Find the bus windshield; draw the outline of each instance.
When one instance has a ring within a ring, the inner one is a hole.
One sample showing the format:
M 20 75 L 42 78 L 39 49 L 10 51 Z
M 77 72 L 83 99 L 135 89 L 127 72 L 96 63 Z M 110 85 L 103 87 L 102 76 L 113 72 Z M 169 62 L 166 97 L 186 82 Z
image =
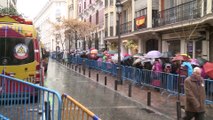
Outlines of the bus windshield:
M 34 60 L 34 49 L 33 40 L 29 38 L 0 38 L 0 65 L 21 65 L 33 62 Z

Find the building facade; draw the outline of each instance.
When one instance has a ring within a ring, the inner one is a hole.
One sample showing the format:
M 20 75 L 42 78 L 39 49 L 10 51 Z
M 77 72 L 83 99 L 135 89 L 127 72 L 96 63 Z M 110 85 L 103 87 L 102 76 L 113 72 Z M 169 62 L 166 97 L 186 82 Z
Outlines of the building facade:
M 11 7 L 17 8 L 16 7 L 17 0 L 1 0 L 0 3 L 0 8 Z
M 147 51 L 151 50 L 158 49 L 158 42 L 155 40 L 155 36 L 149 34 L 151 34 L 152 33 L 147 31 L 147 33 L 143 35 L 141 34 L 135 34 L 135 32 L 140 31 L 138 30 L 152 28 L 153 25 L 154 27 L 154 21 L 153 16 L 155 16 L 157 11 L 158 11 L 158 1 L 153 2 L 150 0 L 139 0 L 135 1 L 129 0 L 121 0 L 122 6 L 123 4 L 123 9 L 120 18 L 121 19 L 120 23 L 121 23 L 120 27 L 121 39 L 121 53 L 125 53 L 134 54 L 139 52 L 140 53 L 144 53 Z M 116 1 L 109 1 L 105 0 L 105 27 L 106 27 L 105 31 L 106 35 L 105 39 L 109 45 L 109 49 L 116 50 L 117 48 L 116 46 L 118 45 L 117 40 L 117 22 L 116 20 L 118 19 L 117 16 L 115 4 Z M 146 49 L 146 45 L 145 45 L 148 40 L 150 40 L 149 46 Z M 154 44 L 150 44 L 151 43 L 156 43 Z
M 65 47 L 65 43 L 64 30 L 54 31 L 53 30 L 51 23 L 61 24 L 59 23 L 61 23 L 63 19 L 67 18 L 67 5 L 66 0 L 50 0 L 52 1 L 48 1 L 41 11 L 39 13 L 34 19 L 33 21 L 35 25 L 35 26 L 38 30 L 39 31 L 40 39 L 47 49 L 51 51 L 56 51 L 56 49 L 60 50 L 61 51 L 66 49 Z
M 213 15 L 212 12 L 212 8 L 213 0 L 148 0 L 120 0 L 123 5 L 123 10 L 121 14 L 121 24 L 120 28 L 121 32 L 121 52 L 124 53 L 134 54 L 137 53 L 146 53 L 151 50 L 158 50 L 162 52 L 172 52 L 173 54 L 180 53 L 185 53 L 191 56 L 192 58 L 201 57 L 208 59 L 212 61 L 213 59 L 213 47 L 210 47 L 213 45 L 212 24 Z M 115 0 L 105 0 L 105 40 L 108 44 L 110 49 L 117 49 L 117 44 L 116 21 Z
M 80 0 L 67 0 L 67 5 L 68 13 L 67 11 L 68 15 L 67 14 L 68 18 L 77 19 L 78 19 L 78 1 Z
M 89 22 L 96 27 L 95 31 L 92 32 L 91 35 L 86 37 L 85 40 L 78 40 L 78 48 L 83 48 L 84 44 L 85 45 L 87 49 L 93 48 L 100 49 L 104 48 L 104 39 L 103 41 L 104 35 L 104 1 L 102 0 L 78 0 L 78 19 L 84 21 Z

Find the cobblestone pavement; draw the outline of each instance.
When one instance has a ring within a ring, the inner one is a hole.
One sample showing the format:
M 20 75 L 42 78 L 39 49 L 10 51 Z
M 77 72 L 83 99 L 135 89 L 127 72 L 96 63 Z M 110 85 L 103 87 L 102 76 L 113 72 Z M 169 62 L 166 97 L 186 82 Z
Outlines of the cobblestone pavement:
M 150 108 L 151 108 L 163 114 L 169 118 L 176 119 L 177 119 L 176 106 L 177 96 L 172 96 L 168 97 L 169 94 L 165 92 L 156 90 L 157 89 L 148 89 L 150 88 L 134 85 L 132 85 L 132 91 L 130 99 L 135 101 L 138 103 L 145 105 L 147 105 L 147 93 L 150 92 L 151 92 L 151 104 Z M 81 69 L 79 73 L 79 68 L 83 68 L 80 66 L 78 66 L 76 70 L 76 72 L 75 70 L 75 66 L 77 65 L 73 65 L 73 69 L 72 69 L 72 65 L 67 65 L 63 65 L 69 68 L 77 73 L 78 73 L 94 81 L 95 82 L 97 82 L 97 74 L 99 74 L 99 79 L 98 83 L 102 85 L 106 84 L 104 80 L 106 75 L 107 79 L 107 83 L 106 87 L 110 89 L 114 90 L 114 86 L 116 78 L 116 77 L 109 74 L 104 73 L 96 70 L 92 70 L 91 68 L 91 76 L 89 77 L 89 70 L 90 69 L 86 68 L 85 75 L 83 75 L 83 73 Z M 129 85 L 132 82 L 128 81 L 124 81 L 123 85 L 118 85 L 117 90 L 117 92 L 127 97 L 128 97 Z M 213 105 L 207 105 L 206 108 L 207 108 L 206 111 L 205 117 L 206 115 L 206 120 L 213 120 Z M 184 96 L 181 96 L 181 105 L 184 106 Z M 182 114 L 181 112 L 182 118 L 184 115 L 184 109 L 182 109 Z

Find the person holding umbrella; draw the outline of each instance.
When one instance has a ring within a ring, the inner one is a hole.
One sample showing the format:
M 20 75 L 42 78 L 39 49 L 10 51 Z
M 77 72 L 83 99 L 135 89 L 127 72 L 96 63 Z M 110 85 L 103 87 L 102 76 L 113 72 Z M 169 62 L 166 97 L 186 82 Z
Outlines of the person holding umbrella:
M 205 92 L 204 81 L 202 77 L 201 76 L 201 69 L 199 67 L 195 67 L 193 71 L 193 74 L 185 79 L 184 84 L 185 96 L 186 94 L 185 101 L 185 114 L 186 114 L 184 118 L 182 119 L 187 120 L 192 120 L 190 119 L 195 118 L 195 120 L 204 120 L 205 106 L 205 100 L 206 96 Z

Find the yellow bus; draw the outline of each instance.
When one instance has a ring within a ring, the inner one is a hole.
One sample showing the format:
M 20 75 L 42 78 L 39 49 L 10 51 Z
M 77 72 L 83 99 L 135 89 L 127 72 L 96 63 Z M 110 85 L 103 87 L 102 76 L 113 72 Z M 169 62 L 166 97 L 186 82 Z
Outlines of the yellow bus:
M 37 38 L 37 33 L 35 28 L 33 25 L 32 21 L 28 21 L 19 16 L 0 15 L 0 72 L 23 80 L 28 80 L 28 78 L 33 78 L 33 82 L 36 83 L 41 83 L 42 86 L 43 84 L 44 76 L 42 71 L 41 63 L 39 42 Z

